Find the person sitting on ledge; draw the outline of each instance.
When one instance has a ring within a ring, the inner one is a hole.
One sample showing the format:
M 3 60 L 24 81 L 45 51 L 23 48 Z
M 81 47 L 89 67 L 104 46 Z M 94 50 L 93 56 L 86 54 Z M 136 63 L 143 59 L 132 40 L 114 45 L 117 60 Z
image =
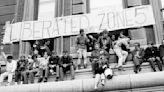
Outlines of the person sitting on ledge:
M 92 64 L 94 64 L 94 67 L 91 68 L 94 68 L 95 80 L 95 89 L 97 89 L 100 82 L 101 83 L 103 87 L 105 84 L 105 80 L 106 78 L 111 79 L 113 77 L 113 73 L 111 69 L 110 70 L 108 61 L 109 55 L 106 51 L 107 50 L 102 49 L 98 49 L 99 47 L 98 43 L 97 45 L 96 43 L 95 46 L 98 50 L 98 53 L 96 50 L 97 54 L 96 52 L 94 56 L 94 53 L 92 53 L 92 60 L 96 61 Z
M 107 50 L 101 49 L 100 48 L 100 47 L 98 43 L 95 43 L 95 49 L 96 50 L 92 51 L 90 60 L 92 64 L 92 66 L 93 78 L 95 78 L 96 67 L 96 63 L 99 61 L 100 55 L 103 56 L 105 56 L 105 58 L 104 58 L 107 64 L 108 64 L 109 56 L 108 52 L 105 51 Z M 101 53 L 100 54 L 100 52 L 101 52 Z
M 74 68 L 73 61 L 72 57 L 69 55 L 67 51 L 63 51 L 63 55 L 60 60 L 60 72 L 62 82 L 64 79 L 64 73 L 65 75 L 67 71 L 70 70 L 71 76 L 72 81 L 75 77 L 75 72 Z
M 53 76 L 54 74 L 55 71 L 56 73 L 56 80 L 54 81 L 58 81 L 59 79 L 59 64 L 60 58 L 54 50 L 52 53 L 52 55 L 49 59 L 48 68 L 49 66 L 49 71 Z
M 16 61 L 14 61 L 12 56 L 7 56 L 6 68 L 6 72 L 2 73 L 0 77 L 0 85 L 2 85 L 3 81 L 7 76 L 8 78 L 8 83 L 5 85 L 11 85 L 11 84 L 13 77 L 14 74 L 16 69 Z
M 143 61 L 144 53 L 144 49 L 140 47 L 140 43 L 136 43 L 134 44 L 135 48 L 132 52 L 133 61 L 134 65 L 134 72 L 137 73 L 142 70 L 141 69 L 140 67 Z
M 38 62 L 37 55 L 33 55 L 32 57 L 30 55 L 28 60 L 28 67 L 27 67 L 27 71 L 24 72 L 24 80 L 25 80 L 25 84 L 28 84 L 28 78 L 29 78 L 30 81 L 32 85 L 34 83 L 34 77 L 35 77 L 35 75 L 39 74 L 39 61 Z M 29 77 L 28 77 L 29 76 Z
M 155 46 L 154 45 L 151 41 L 150 43 L 149 41 L 148 46 L 145 50 L 145 56 L 144 56 L 149 63 L 150 63 L 151 67 L 155 73 L 156 71 L 155 66 L 155 62 L 156 62 L 160 71 L 162 71 L 162 65 L 161 61 L 159 57 L 159 52 L 157 47 Z
M 160 58 L 162 62 L 163 66 L 164 64 L 164 40 L 163 38 L 162 43 L 159 47 Z
M 47 52 L 44 52 L 44 57 L 40 59 L 39 58 L 40 64 L 39 68 L 40 72 L 40 75 L 38 81 L 39 83 L 43 81 L 45 82 L 47 82 L 48 78 L 47 80 L 48 76 L 48 66 L 49 56 Z M 44 79 L 45 80 L 43 80 L 43 79 Z
M 119 69 L 117 70 L 124 71 L 123 67 L 122 67 L 125 62 L 128 55 L 128 52 L 122 49 L 122 45 L 123 45 L 127 48 L 125 49 L 129 49 L 129 43 L 130 39 L 126 37 L 127 38 L 121 38 L 116 41 L 115 40 L 113 51 L 114 49 L 114 51 L 118 57 L 118 65 L 115 67 Z
M 28 61 L 25 56 L 21 56 L 19 61 L 17 63 L 17 68 L 15 72 L 15 85 L 17 85 L 20 79 L 20 84 L 25 84 L 25 79 L 27 78 L 23 78 L 27 76 L 24 76 L 25 72 L 27 69 Z

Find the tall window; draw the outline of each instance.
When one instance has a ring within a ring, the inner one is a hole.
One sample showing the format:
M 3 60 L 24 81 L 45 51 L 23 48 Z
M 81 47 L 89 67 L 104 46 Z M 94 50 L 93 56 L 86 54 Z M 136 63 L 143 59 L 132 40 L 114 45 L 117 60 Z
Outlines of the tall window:
M 123 1 L 121 0 L 90 0 L 91 13 L 103 12 L 105 10 L 118 10 L 123 9 Z
M 39 9 L 38 16 L 38 20 L 47 20 L 51 19 L 55 17 L 55 1 L 57 0 L 39 0 Z
M 161 0 L 162 6 L 162 8 L 163 18 L 164 20 L 164 0 Z

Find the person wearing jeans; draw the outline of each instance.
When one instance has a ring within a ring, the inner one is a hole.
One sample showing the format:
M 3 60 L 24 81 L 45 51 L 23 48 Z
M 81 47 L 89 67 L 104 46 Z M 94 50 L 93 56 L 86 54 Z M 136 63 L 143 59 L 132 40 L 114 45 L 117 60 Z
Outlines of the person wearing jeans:
M 77 49 L 78 57 L 78 59 L 77 64 L 79 69 L 81 64 L 82 58 L 84 61 L 84 63 L 83 64 L 85 69 L 87 66 L 87 45 L 88 39 L 86 35 L 84 34 L 84 30 L 82 29 L 80 29 L 80 35 L 78 36 L 76 41 L 77 47 L 78 51 Z
M 140 67 L 143 61 L 144 53 L 144 49 L 140 47 L 140 43 L 135 43 L 134 46 L 135 44 L 135 48 L 132 52 L 133 59 L 134 67 L 134 72 L 137 73 L 142 70 L 141 69 Z
M 128 45 L 129 47 L 128 42 L 130 39 L 128 38 L 123 38 L 118 40 L 114 43 L 114 50 L 116 54 L 118 57 L 118 65 L 115 67 L 119 69 L 117 70 L 124 70 L 122 66 L 123 64 L 123 62 L 124 64 L 128 55 L 128 52 L 123 50 L 122 49 L 121 47 L 123 43 L 126 47 L 127 48 L 129 48 Z
M 49 57 L 47 52 L 44 52 L 44 57 L 39 60 L 40 62 L 39 69 L 40 73 L 38 81 L 39 83 L 43 81 L 45 82 L 47 82 L 48 78 L 47 80 L 48 76 L 48 72 L 49 73 L 48 69 L 48 65 Z M 43 80 L 43 79 L 44 79 L 45 80 Z
M 23 78 L 24 73 L 27 69 L 28 60 L 26 60 L 25 56 L 21 56 L 19 61 L 17 63 L 17 68 L 15 72 L 15 84 L 17 85 L 19 81 L 19 79 L 21 83 L 19 84 L 25 84 L 24 76 Z
M 48 68 L 49 66 L 49 71 L 53 76 L 54 72 L 56 72 L 56 80 L 54 81 L 58 81 L 59 79 L 59 66 L 60 58 L 54 50 L 52 53 L 52 55 L 49 59 Z
M 63 51 L 63 55 L 60 60 L 60 75 L 62 82 L 64 79 L 64 73 L 65 75 L 67 71 L 70 70 L 71 74 L 71 79 L 73 80 L 75 77 L 75 72 L 74 68 L 73 61 L 72 57 L 69 55 L 67 51 Z
M 8 81 L 7 85 L 10 85 L 12 81 L 14 73 L 15 73 L 16 67 L 16 61 L 12 60 L 14 58 L 11 56 L 7 56 L 6 70 L 6 72 L 2 73 L 0 77 L 0 85 L 2 85 L 3 81 L 6 77 L 8 77 Z
M 35 74 L 39 73 L 39 62 L 37 58 L 37 55 L 33 55 L 31 60 L 30 58 L 28 61 L 29 61 L 27 66 L 27 70 L 23 72 L 24 82 L 26 84 L 28 84 L 28 77 L 29 75 L 29 79 L 32 84 L 34 83 L 34 80 Z
M 160 58 L 162 62 L 163 66 L 164 64 L 164 40 L 162 40 L 162 43 L 159 47 Z
M 150 63 L 151 67 L 152 68 L 154 72 L 156 72 L 155 65 L 155 63 L 157 63 L 159 70 L 162 71 L 162 63 L 159 56 L 159 52 L 157 47 L 155 46 L 154 45 L 151 41 L 150 43 L 149 41 L 148 46 L 145 50 L 145 56 L 144 56 L 149 63 Z
M 107 51 L 103 49 L 101 49 L 100 50 L 99 45 L 97 42 L 95 45 L 95 49 L 96 50 L 92 51 L 90 61 L 91 59 L 92 66 L 93 78 L 95 78 L 95 76 L 96 64 L 99 60 L 104 61 L 108 64 L 109 64 L 108 60 L 109 62 L 109 55 Z

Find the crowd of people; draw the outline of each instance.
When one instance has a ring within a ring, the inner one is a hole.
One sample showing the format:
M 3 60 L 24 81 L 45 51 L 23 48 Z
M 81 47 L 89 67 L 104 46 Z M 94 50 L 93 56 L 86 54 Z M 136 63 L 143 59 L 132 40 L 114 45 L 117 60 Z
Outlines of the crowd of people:
M 145 49 L 141 48 L 140 43 L 135 43 L 134 45 L 135 49 L 134 50 L 130 50 L 129 43 L 130 45 L 130 38 L 126 36 L 121 31 L 118 38 L 114 35 L 109 36 L 108 30 L 104 30 L 100 36 L 97 39 L 91 35 L 85 35 L 84 30 L 85 29 L 80 29 L 80 33 L 77 37 L 76 42 L 77 56 L 78 54 L 77 66 L 74 64 L 73 59 L 69 53 L 68 51 L 63 51 L 62 56 L 59 56 L 56 51 L 51 51 L 50 48 L 50 41 L 45 41 L 45 43 L 41 46 L 38 41 L 34 41 L 36 42 L 32 45 L 33 49 L 33 51 L 31 55 L 30 55 L 26 58 L 25 56 L 21 56 L 19 60 L 17 62 L 13 60 L 12 56 L 7 56 L 6 59 L 6 72 L 2 73 L 0 77 L 0 83 L 3 83 L 4 78 L 8 76 L 8 84 L 6 85 L 10 85 L 12 81 L 13 77 L 14 74 L 15 76 L 15 84 L 28 84 L 28 82 L 33 83 L 34 83 L 34 80 L 35 76 L 38 76 L 38 83 L 43 82 L 47 82 L 48 80 L 49 75 L 56 75 L 55 81 L 64 80 L 64 75 L 68 72 L 66 71 L 70 71 L 72 81 L 74 78 L 75 80 L 75 69 L 81 69 L 82 65 L 85 69 L 86 68 L 88 63 L 87 54 L 87 50 L 91 51 L 90 61 L 92 66 L 93 78 L 95 78 L 95 88 L 97 89 L 100 82 L 104 86 L 105 84 L 105 79 L 111 79 L 113 76 L 113 71 L 110 67 L 110 59 L 109 61 L 110 56 L 109 52 L 113 51 L 118 58 L 118 63 L 116 67 L 120 71 L 124 71 L 123 65 L 124 65 L 129 53 L 133 54 L 132 55 L 133 60 L 134 64 L 134 72 L 137 73 L 142 70 L 141 69 L 140 65 L 141 66 L 143 62 L 149 62 L 154 72 L 156 69 L 155 64 L 157 64 L 160 71 L 162 71 L 162 64 L 164 64 L 164 41 L 161 43 L 163 44 L 158 47 L 160 48 L 157 47 L 151 42 L 148 43 L 148 47 Z

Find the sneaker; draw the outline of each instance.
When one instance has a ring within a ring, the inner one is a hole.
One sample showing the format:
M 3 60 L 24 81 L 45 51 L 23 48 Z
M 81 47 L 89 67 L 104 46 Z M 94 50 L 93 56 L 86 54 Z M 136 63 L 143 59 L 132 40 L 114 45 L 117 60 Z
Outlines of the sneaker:
M 15 85 L 18 85 L 17 81 L 16 83 L 15 81 Z
M 55 81 L 59 81 L 59 76 L 58 78 L 57 76 Z
M 93 75 L 93 78 L 95 78 L 95 75 Z
M 47 82 L 47 78 L 44 78 L 44 82 Z
M 138 71 L 134 71 L 136 75 L 138 72 Z
M 38 81 L 38 83 L 42 82 L 43 78 L 39 78 Z
M 21 86 L 23 83 L 23 81 L 21 81 L 20 84 Z
M 84 69 L 88 68 L 87 67 L 87 65 L 84 65 Z
M 139 73 L 142 69 L 143 68 L 139 68 Z
M 103 79 L 101 82 L 102 86 L 105 86 L 105 81 Z
M 98 87 L 99 86 L 95 85 L 94 89 L 98 89 Z
M 8 83 L 6 84 L 4 85 L 6 86 L 10 86 L 12 84 Z
M 72 77 L 71 80 L 74 80 L 76 78 Z

